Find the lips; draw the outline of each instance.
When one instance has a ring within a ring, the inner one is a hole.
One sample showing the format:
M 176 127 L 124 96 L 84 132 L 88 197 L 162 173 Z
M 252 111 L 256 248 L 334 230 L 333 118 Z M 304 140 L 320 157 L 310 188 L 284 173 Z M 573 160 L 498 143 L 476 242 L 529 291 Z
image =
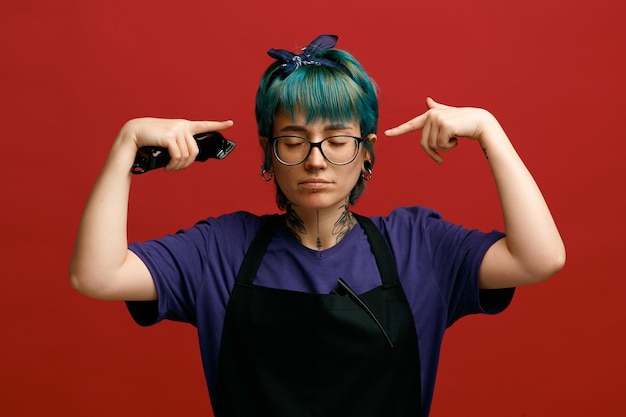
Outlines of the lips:
M 300 184 L 313 183 L 322 183 L 327 184 L 331 182 L 324 179 L 318 178 L 308 178 L 306 179 L 301 181 Z
M 307 179 L 300 181 L 299 184 L 305 188 L 312 189 L 320 189 L 326 187 L 331 184 L 331 182 L 320 178 L 307 178 Z

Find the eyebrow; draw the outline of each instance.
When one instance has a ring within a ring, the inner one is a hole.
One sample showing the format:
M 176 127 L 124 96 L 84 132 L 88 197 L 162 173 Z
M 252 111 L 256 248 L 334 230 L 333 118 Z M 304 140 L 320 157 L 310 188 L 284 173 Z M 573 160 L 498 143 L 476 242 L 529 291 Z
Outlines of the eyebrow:
M 332 124 L 325 125 L 323 129 L 324 131 L 328 131 L 347 130 L 353 127 L 349 125 L 344 123 L 330 123 Z M 305 125 L 287 125 L 278 130 L 281 132 L 307 132 L 308 130 Z

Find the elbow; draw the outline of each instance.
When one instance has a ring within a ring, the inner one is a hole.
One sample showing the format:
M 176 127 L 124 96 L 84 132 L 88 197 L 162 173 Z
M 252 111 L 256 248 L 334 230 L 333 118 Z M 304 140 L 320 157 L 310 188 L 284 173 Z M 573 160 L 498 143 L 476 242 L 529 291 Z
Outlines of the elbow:
M 554 273 L 553 275 L 559 272 L 565 267 L 566 261 L 566 251 L 564 245 L 558 256 L 555 260 L 555 268 Z
M 79 292 L 80 292 L 81 282 L 80 276 L 77 272 L 73 262 L 70 265 L 68 273 L 69 281 L 71 287 L 75 290 Z
M 562 247 L 557 250 L 551 251 L 549 254 L 545 254 L 543 258 L 540 262 L 535 263 L 535 267 L 529 272 L 529 283 L 538 283 L 546 281 L 554 276 L 564 268 L 566 263 L 566 252 L 564 247 Z
M 561 240 L 561 243 L 551 256 L 551 262 L 550 266 L 551 268 L 549 276 L 550 277 L 554 276 L 564 268 L 566 263 L 566 250 L 563 242 Z
M 74 269 L 71 265 L 69 273 L 69 282 L 71 287 L 79 293 L 88 297 L 97 299 L 101 299 L 102 297 L 99 290 L 95 287 L 92 280 L 90 280 L 88 274 L 81 272 L 75 268 Z
M 546 269 L 544 273 L 545 279 L 546 280 L 552 277 L 562 270 L 565 266 L 566 260 L 565 252 L 563 252 L 562 256 L 555 257 L 550 264 Z
M 85 281 L 82 276 L 70 267 L 69 276 L 69 282 L 71 287 L 75 290 L 81 294 L 85 295 L 89 295 L 87 288 L 88 287 L 85 283 Z

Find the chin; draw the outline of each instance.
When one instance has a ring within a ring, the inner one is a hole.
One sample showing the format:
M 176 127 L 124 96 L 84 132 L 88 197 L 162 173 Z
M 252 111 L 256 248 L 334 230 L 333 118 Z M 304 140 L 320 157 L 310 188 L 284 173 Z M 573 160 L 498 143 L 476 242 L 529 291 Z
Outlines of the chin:
M 304 209 L 313 209 L 317 210 L 322 209 L 327 209 L 344 206 L 346 201 L 346 197 L 338 199 L 333 197 L 329 195 L 323 195 L 326 193 L 310 193 L 309 195 L 303 196 L 297 199 L 292 200 L 292 203 L 297 207 Z

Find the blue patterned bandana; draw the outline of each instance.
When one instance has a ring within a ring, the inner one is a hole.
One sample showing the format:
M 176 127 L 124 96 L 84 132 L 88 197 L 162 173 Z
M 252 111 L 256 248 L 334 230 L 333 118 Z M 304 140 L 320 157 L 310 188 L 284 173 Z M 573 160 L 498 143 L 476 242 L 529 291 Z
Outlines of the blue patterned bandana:
M 281 66 L 283 70 L 282 78 L 284 78 L 302 66 L 311 65 L 325 66 L 338 69 L 350 76 L 349 71 L 342 65 L 328 59 L 311 56 L 317 52 L 330 49 L 336 45 L 338 39 L 338 35 L 320 35 L 310 43 L 307 47 L 303 48 L 301 54 L 295 54 L 283 49 L 271 49 L 267 51 L 268 55 L 282 62 Z

